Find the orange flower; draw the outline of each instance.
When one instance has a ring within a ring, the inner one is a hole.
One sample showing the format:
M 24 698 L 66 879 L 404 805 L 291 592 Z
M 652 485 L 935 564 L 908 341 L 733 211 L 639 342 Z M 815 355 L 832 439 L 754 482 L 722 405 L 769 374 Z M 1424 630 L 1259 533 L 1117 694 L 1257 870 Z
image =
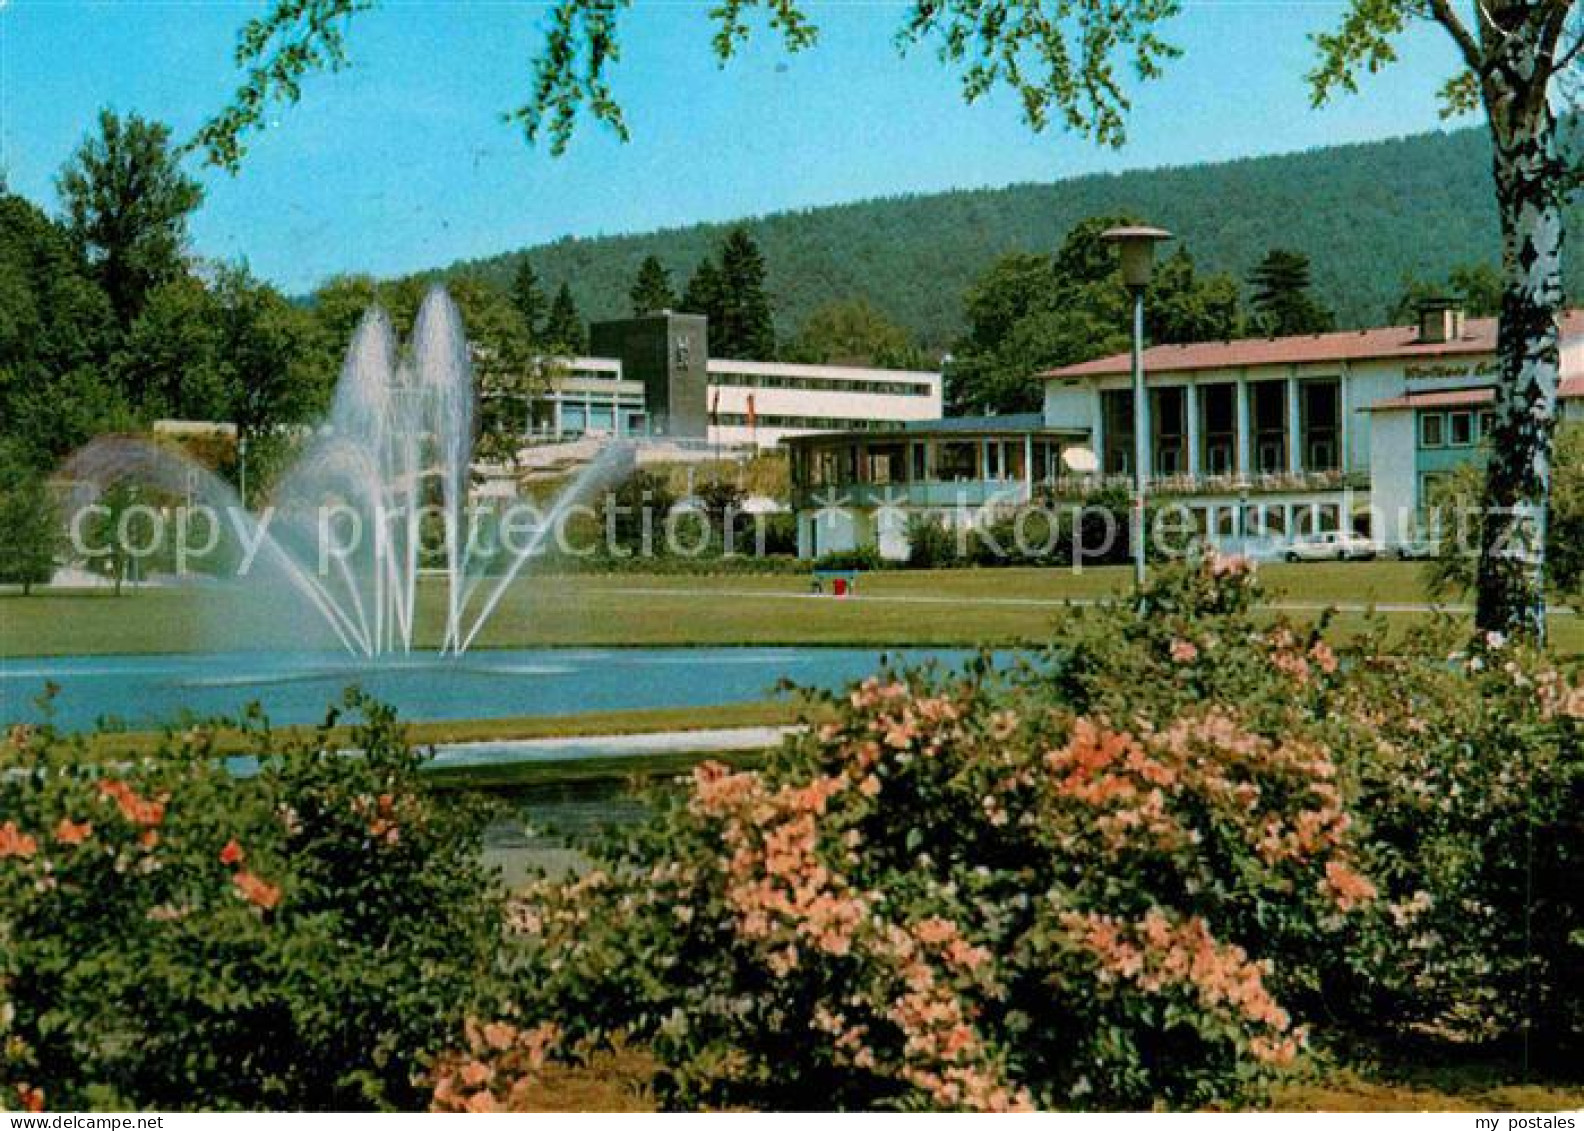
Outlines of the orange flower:
M 53 837 L 57 843 L 64 845 L 77 845 L 82 843 L 93 834 L 93 826 L 91 822 L 74 823 L 68 818 L 63 817 L 57 826 Z
M 37 852 L 37 840 L 32 836 L 21 832 L 15 822 L 8 820 L 0 828 L 0 859 L 8 857 L 31 858 Z
M 282 893 L 280 888 L 265 881 L 248 871 L 244 870 L 236 873 L 233 877 L 233 883 L 243 897 L 253 904 L 265 910 L 272 910 L 280 903 Z
M 43 1090 L 24 1083 L 17 1083 L 14 1089 L 21 1103 L 23 1110 L 35 1113 L 43 1112 L 45 1104 L 45 1099 Z
M 238 864 L 245 859 L 245 851 L 233 836 L 219 852 L 218 857 L 221 863 L 228 865 Z
M 164 800 L 150 800 L 142 798 L 124 782 L 114 779 L 107 779 L 99 783 L 100 794 L 113 800 L 126 820 L 136 824 L 152 827 L 162 823 L 165 810 Z

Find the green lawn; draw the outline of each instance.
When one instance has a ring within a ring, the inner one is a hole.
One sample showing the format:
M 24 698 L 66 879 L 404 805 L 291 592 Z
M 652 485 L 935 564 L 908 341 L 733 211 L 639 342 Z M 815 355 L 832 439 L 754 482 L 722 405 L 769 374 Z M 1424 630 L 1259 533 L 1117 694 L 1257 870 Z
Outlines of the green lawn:
M 1124 566 L 1083 571 L 1027 569 L 880 572 L 863 578 L 858 599 L 810 598 L 804 575 L 612 575 L 528 576 L 515 583 L 476 644 L 481 647 L 819 644 L 824 645 L 1007 645 L 1047 638 L 1066 600 L 1092 600 L 1125 591 L 1131 576 Z M 199 590 L 147 590 L 116 598 L 99 591 L 0 595 L 0 656 L 194 651 L 212 648 L 302 646 L 292 618 L 269 615 L 241 626 L 232 623 L 218 594 Z M 1269 564 L 1261 570 L 1274 598 L 1301 605 L 1415 604 L 1426 600 L 1417 563 Z M 1584 650 L 1584 627 L 1575 616 L 1558 616 L 1554 633 L 1557 649 L 1570 654 Z M 418 643 L 432 647 L 440 639 L 440 601 L 423 603 Z M 1389 619 L 1405 623 L 1423 614 L 1399 613 Z M 1341 630 L 1357 623 L 1356 615 L 1339 617 Z

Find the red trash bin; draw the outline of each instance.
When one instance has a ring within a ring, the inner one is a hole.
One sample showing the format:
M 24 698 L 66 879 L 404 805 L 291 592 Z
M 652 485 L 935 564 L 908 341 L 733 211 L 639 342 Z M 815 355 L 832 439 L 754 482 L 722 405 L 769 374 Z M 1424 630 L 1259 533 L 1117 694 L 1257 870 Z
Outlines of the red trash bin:
M 847 595 L 848 587 L 847 579 L 838 577 L 833 582 L 833 594 L 837 597 L 844 597 Z

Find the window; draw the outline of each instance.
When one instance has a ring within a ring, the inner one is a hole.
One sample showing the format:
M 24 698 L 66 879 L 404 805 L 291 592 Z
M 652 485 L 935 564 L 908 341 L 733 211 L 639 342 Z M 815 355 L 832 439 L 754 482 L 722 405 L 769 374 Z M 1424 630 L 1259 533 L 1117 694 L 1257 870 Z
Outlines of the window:
M 868 481 L 875 484 L 890 484 L 906 482 L 906 450 L 903 444 L 886 444 L 870 447 L 867 454 L 868 466 Z
M 1420 413 L 1420 446 L 1427 448 L 1439 448 L 1444 446 L 1444 416 L 1439 413 Z
M 942 481 L 951 482 L 977 479 L 978 475 L 978 443 L 974 441 L 953 441 L 942 443 L 938 449 L 937 470 L 937 478 Z
M 1284 381 L 1253 382 L 1249 387 L 1253 424 L 1255 435 L 1256 470 L 1264 475 L 1287 471 L 1286 385 Z
M 1202 385 L 1198 391 L 1202 441 L 1201 466 L 1205 473 L 1212 475 L 1229 475 L 1235 470 L 1236 432 L 1236 386 L 1231 384 Z
M 913 480 L 920 482 L 926 481 L 930 478 L 927 463 L 928 445 L 921 443 L 913 444 L 912 452 Z
M 1126 390 L 1106 390 L 1101 393 L 1101 406 L 1103 445 L 1102 459 L 1104 472 L 1108 474 L 1121 474 L 1131 471 L 1133 438 L 1133 410 L 1131 393 Z
M 1182 387 L 1170 387 L 1151 390 L 1151 417 L 1152 443 L 1156 473 L 1164 475 L 1176 474 L 1184 470 L 1185 413 L 1186 396 Z
M 1451 413 L 1448 418 L 1449 444 L 1460 447 L 1472 445 L 1474 438 L 1474 418 L 1471 412 L 1461 411 Z
M 1300 387 L 1300 425 L 1302 433 L 1304 469 L 1308 471 L 1334 471 L 1340 467 L 1338 457 L 1340 430 L 1340 383 L 1337 379 L 1305 380 Z

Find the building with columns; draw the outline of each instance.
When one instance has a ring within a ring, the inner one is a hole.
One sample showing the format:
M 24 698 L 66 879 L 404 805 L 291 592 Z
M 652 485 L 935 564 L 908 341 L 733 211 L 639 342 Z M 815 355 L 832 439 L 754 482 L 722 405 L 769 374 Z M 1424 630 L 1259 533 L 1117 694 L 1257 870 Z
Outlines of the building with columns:
M 1481 455 L 1492 417 L 1496 320 L 1467 318 L 1450 303 L 1427 306 L 1418 324 L 1293 337 L 1164 345 L 1145 350 L 1150 493 L 1155 502 L 1181 505 L 1203 540 L 1227 551 L 1269 556 L 1309 533 L 1346 529 L 1371 537 L 1385 553 L 1431 534 L 1427 504 L 1439 476 Z M 983 520 L 983 507 L 1014 506 L 1036 500 L 1080 500 L 1106 485 L 1132 486 L 1135 428 L 1130 355 L 1120 354 L 1037 374 L 1044 386 L 1043 411 L 1036 416 L 936 422 L 878 436 L 823 436 L 791 441 L 794 491 L 804 549 L 812 556 L 871 543 L 893 558 L 907 553 L 893 530 L 917 512 L 951 523 Z M 1584 311 L 1573 310 L 1562 320 L 1562 415 L 1584 417 Z M 886 481 L 884 516 L 874 519 L 874 454 L 908 443 L 911 478 Z M 842 521 L 830 500 L 851 497 L 856 514 Z

